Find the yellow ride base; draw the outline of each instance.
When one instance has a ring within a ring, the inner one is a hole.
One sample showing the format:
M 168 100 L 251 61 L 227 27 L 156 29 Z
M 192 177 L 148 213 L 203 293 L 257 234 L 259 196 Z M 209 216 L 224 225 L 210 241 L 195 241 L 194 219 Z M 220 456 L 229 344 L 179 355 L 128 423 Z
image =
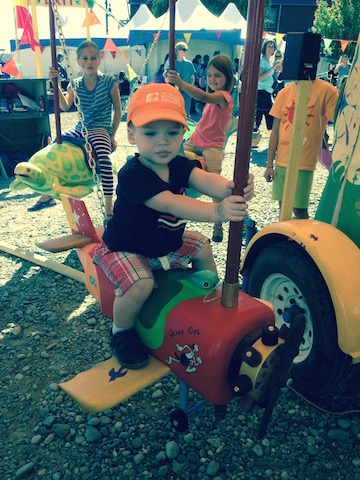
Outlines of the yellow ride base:
M 150 356 L 149 364 L 144 368 L 137 370 L 130 370 L 120 366 L 115 357 L 95 365 L 93 368 L 77 375 L 72 379 L 66 382 L 61 383 L 60 387 L 71 397 L 85 410 L 96 413 L 104 411 L 115 406 L 147 386 L 172 372 L 171 370 L 152 356 Z

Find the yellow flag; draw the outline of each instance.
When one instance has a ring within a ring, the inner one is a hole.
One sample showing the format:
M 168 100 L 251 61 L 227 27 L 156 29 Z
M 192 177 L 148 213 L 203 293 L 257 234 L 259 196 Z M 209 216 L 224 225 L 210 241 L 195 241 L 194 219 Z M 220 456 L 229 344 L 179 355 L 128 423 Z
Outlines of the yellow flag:
M 29 0 L 13 0 L 13 6 L 25 7 L 27 9 L 29 4 L 28 1 Z
M 129 80 L 132 81 L 133 79 L 137 78 L 137 74 L 135 72 L 129 64 L 127 64 L 129 75 Z
M 280 33 L 276 33 L 276 44 L 279 45 L 279 43 L 280 43 L 284 36 L 284 34 Z
M 191 43 L 190 42 L 191 36 L 193 34 L 189 33 L 184 33 L 184 36 L 187 44 Z

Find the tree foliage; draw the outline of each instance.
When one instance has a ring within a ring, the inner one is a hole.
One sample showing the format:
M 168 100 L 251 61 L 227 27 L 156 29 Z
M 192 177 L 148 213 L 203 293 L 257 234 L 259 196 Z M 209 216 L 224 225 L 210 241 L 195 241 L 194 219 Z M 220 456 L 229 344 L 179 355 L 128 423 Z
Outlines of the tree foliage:
M 317 8 L 315 12 L 315 17 L 312 30 L 315 33 L 320 33 L 323 38 L 342 40 L 357 40 L 360 30 L 360 0 L 333 0 L 329 8 L 327 0 L 319 0 Z M 340 42 L 338 41 L 330 44 L 330 52 L 324 52 L 337 59 L 342 53 Z M 352 58 L 356 44 L 351 41 L 347 47 L 346 52 L 350 58 Z

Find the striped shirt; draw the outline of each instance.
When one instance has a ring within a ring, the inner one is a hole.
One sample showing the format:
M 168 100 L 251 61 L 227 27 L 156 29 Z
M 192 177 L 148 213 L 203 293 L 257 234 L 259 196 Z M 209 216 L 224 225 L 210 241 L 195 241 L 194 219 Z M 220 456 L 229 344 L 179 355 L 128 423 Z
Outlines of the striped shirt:
M 80 100 L 80 108 L 84 116 L 84 123 L 87 129 L 104 128 L 111 134 L 112 130 L 112 105 L 113 105 L 110 93 L 115 80 L 112 76 L 101 74 L 99 74 L 95 88 L 91 91 L 87 90 L 84 84 L 83 76 L 74 80 L 76 91 Z M 79 120 L 75 128 L 81 129 L 81 122 Z

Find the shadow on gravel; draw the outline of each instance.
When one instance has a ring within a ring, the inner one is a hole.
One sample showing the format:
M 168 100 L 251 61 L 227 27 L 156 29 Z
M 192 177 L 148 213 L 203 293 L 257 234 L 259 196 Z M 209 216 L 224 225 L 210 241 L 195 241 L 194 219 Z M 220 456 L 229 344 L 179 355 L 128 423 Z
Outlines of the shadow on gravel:
M 267 150 L 259 151 L 255 149 L 252 149 L 251 152 L 251 163 L 257 166 L 266 168 L 267 160 Z

